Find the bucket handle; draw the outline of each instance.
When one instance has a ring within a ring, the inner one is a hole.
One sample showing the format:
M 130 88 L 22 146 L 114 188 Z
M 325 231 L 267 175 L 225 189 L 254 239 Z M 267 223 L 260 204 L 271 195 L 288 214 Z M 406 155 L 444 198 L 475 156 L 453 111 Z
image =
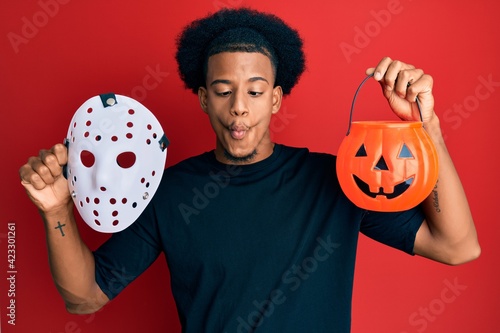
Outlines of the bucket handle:
M 348 129 L 346 135 L 347 137 L 350 133 L 350 132 L 352 121 L 354 106 L 358 93 L 361 88 L 364 84 L 369 78 L 373 77 L 373 73 L 364 78 L 364 79 L 360 84 L 355 92 L 351 107 L 349 121 Z M 423 119 L 421 110 L 420 103 L 417 96 L 416 100 L 415 100 L 419 111 L 420 117 L 420 121 L 424 122 L 423 121 Z

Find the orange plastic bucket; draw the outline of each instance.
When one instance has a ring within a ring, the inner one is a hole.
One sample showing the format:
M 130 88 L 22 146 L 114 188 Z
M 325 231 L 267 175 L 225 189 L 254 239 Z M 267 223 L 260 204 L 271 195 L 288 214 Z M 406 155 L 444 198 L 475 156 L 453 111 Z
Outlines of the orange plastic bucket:
M 438 179 L 438 158 L 436 149 L 430 137 L 423 127 L 422 121 L 352 121 L 355 100 L 360 88 L 372 75 L 364 79 L 355 93 L 351 109 L 348 131 L 339 148 L 337 156 L 336 168 L 340 186 L 347 197 L 357 206 L 368 210 L 392 212 L 405 210 L 417 206 L 430 194 Z M 417 104 L 420 109 L 417 98 Z

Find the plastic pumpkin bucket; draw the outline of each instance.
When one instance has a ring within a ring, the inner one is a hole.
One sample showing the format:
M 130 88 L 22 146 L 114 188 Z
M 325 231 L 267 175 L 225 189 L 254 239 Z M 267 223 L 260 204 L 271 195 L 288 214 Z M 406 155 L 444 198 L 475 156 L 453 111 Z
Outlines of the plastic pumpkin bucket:
M 348 131 L 339 147 L 336 164 L 337 175 L 341 187 L 346 196 L 357 206 L 368 210 L 392 212 L 405 210 L 417 206 L 430 194 L 438 179 L 438 158 L 436 149 L 430 137 L 423 127 L 423 121 L 352 121 L 353 110 L 356 97 L 361 87 L 371 75 L 361 83 L 356 92 L 352 105 Z M 420 106 L 417 99 L 417 104 L 420 111 Z

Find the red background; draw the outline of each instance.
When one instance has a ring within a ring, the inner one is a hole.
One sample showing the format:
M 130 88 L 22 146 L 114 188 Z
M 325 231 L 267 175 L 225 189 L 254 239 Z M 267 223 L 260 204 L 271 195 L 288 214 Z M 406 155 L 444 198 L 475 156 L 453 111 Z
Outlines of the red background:
M 417 257 L 413 258 L 361 237 L 355 279 L 353 307 L 353 332 L 411 333 L 416 332 L 498 332 L 500 301 L 498 259 L 498 215 L 493 200 L 499 185 L 497 148 L 500 98 L 499 3 L 492 0 L 458 1 L 454 0 L 298 1 L 237 0 L 175 1 L 72 1 L 68 0 L 4 1 L 0 3 L 0 43 L 1 157 L 2 193 L 0 216 L 0 307 L 2 332 L 181 332 L 170 292 L 168 271 L 162 257 L 115 300 L 95 315 L 78 316 L 67 314 L 53 284 L 48 268 L 43 226 L 39 216 L 19 183 L 18 169 L 31 156 L 63 139 L 73 113 L 87 98 L 110 91 L 138 99 L 157 115 L 171 141 L 167 165 L 213 148 L 214 137 L 194 95 L 183 88 L 176 71 L 174 40 L 181 28 L 190 21 L 222 7 L 249 6 L 277 14 L 299 30 L 303 37 L 308 58 L 307 69 L 299 84 L 286 99 L 272 126 L 274 140 L 288 145 L 307 146 L 312 150 L 336 153 L 345 132 L 353 93 L 364 76 L 365 68 L 373 66 L 385 55 L 411 63 L 433 75 L 435 83 L 436 110 L 440 116 L 447 143 L 465 187 L 475 219 L 483 252 L 478 260 L 462 266 L 450 267 Z M 16 326 L 8 325 L 6 315 L 8 303 L 7 226 L 9 222 L 16 224 Z M 392 117 L 376 83 L 366 85 L 358 100 L 355 119 L 371 119 Z M 95 231 L 79 220 L 82 236 L 93 249 L 108 237 Z M 159 73 L 155 80 L 150 74 L 151 70 Z

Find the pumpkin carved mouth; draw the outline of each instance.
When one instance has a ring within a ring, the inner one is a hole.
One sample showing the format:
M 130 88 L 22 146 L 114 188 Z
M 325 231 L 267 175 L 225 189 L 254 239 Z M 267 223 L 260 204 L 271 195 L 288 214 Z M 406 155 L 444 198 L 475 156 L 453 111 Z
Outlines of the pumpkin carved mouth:
M 391 193 L 385 193 L 382 187 L 380 187 L 378 192 L 371 192 L 368 184 L 355 175 L 353 175 L 355 181 L 358 187 L 363 193 L 372 198 L 375 198 L 380 195 L 384 196 L 388 199 L 392 199 L 397 197 L 404 193 L 408 189 L 412 183 L 415 177 L 410 177 L 410 178 L 394 186 L 394 191 Z

